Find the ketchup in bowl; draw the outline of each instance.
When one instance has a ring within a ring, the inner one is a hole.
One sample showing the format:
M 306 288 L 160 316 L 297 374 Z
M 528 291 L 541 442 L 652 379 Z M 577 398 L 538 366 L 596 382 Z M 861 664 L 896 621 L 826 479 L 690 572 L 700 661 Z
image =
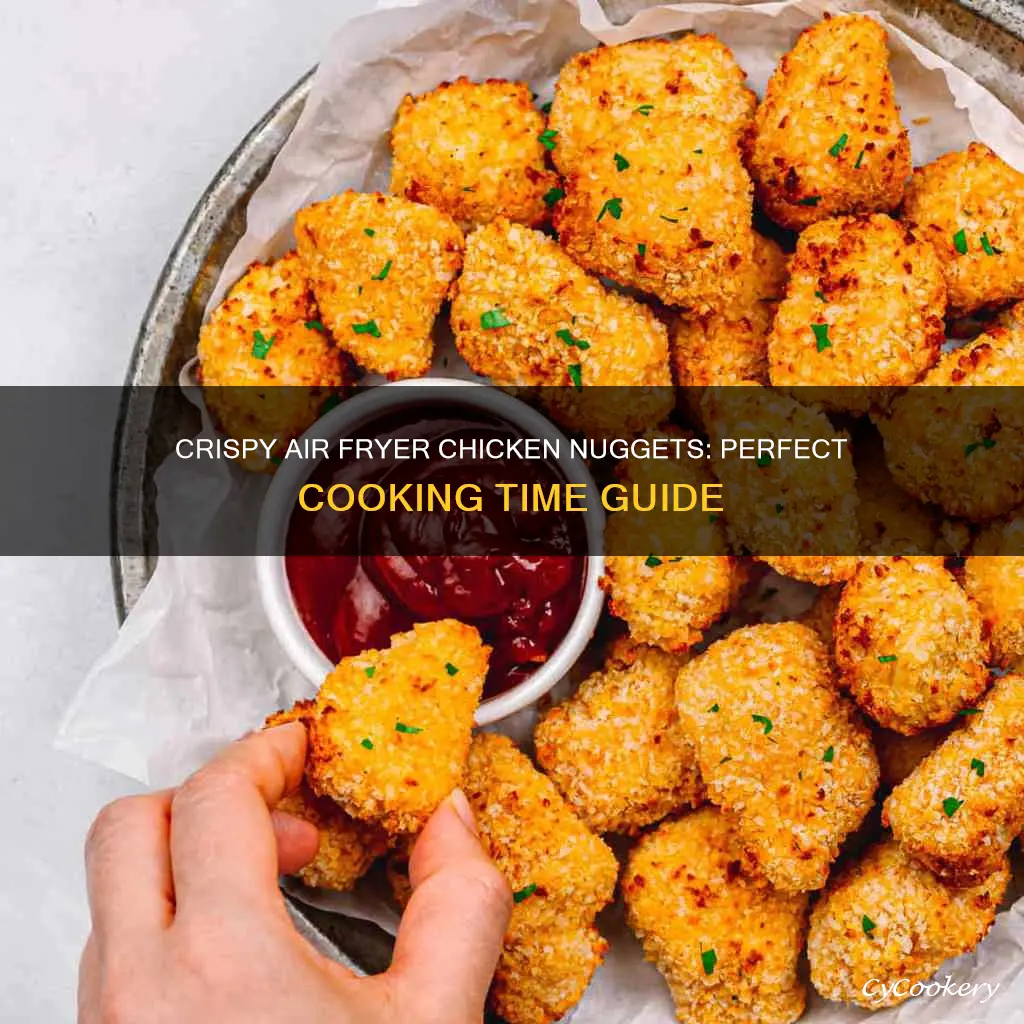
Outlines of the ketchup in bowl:
M 288 526 L 285 555 L 287 577 L 301 619 L 315 642 L 332 663 L 370 648 L 388 647 L 390 637 L 416 623 L 450 617 L 475 625 L 493 650 L 484 695 L 489 698 L 515 686 L 551 655 L 571 627 L 580 603 L 585 566 L 585 530 L 579 513 L 527 511 L 513 501 L 507 512 L 493 499 L 478 512 L 389 510 L 337 512 L 327 507 L 315 513 L 295 508 Z M 494 498 L 495 482 L 552 485 L 565 482 L 557 466 L 550 461 L 479 457 L 472 454 L 396 461 L 377 458 L 324 459 L 308 479 L 327 490 L 332 484 L 435 485 L 477 483 Z M 361 436 L 429 439 L 431 453 L 443 437 L 457 442 L 521 437 L 509 423 L 470 411 L 432 416 L 415 407 L 382 417 L 362 429 Z

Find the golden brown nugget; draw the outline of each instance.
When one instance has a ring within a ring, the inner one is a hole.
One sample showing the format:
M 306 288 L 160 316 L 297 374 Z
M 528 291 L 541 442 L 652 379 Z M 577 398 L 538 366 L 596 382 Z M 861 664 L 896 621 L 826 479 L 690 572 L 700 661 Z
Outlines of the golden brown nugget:
M 596 832 L 614 832 L 632 835 L 675 811 L 701 803 L 704 797 L 694 750 L 682 732 L 675 704 L 674 683 L 684 660 L 649 646 L 637 645 L 629 649 L 629 663 L 610 661 L 602 670 L 589 676 L 570 699 L 546 712 L 534 733 L 537 761 L 581 818 Z
M 741 269 L 752 259 L 754 234 L 752 227 L 752 186 L 740 158 L 734 135 L 713 118 L 651 113 L 650 117 L 635 117 L 622 122 L 584 151 L 564 180 L 565 196 L 554 208 L 554 223 L 561 245 L 584 269 L 657 296 L 661 301 L 699 315 L 724 310 L 737 300 L 742 286 Z
M 747 849 L 774 887 L 791 893 L 821 888 L 843 839 L 858 827 L 870 809 L 878 780 L 878 767 L 868 731 L 855 715 L 854 708 L 835 690 L 827 650 L 812 630 L 793 621 L 740 628 L 717 642 L 683 668 L 677 680 L 676 691 L 682 727 L 697 749 L 698 763 L 711 802 L 736 815 L 737 827 Z
M 808 945 L 812 984 L 823 997 L 875 1010 L 904 1003 L 916 983 L 928 980 L 945 960 L 974 949 L 990 929 L 1011 875 L 1005 855 L 993 873 L 972 889 L 954 889 L 912 861 L 891 838 L 871 847 L 862 858 L 842 869 L 831 881 L 811 914 Z
M 999 521 L 990 525 L 978 538 L 964 568 L 964 587 L 981 612 L 990 638 L 994 662 L 1003 667 L 1015 666 L 1024 656 L 1024 555 L 1018 553 L 1024 551 L 1024 518 L 1017 516 L 1007 522 Z
M 727 47 L 713 35 L 688 35 L 672 40 L 648 39 L 610 46 L 603 46 L 576 54 L 562 68 L 556 83 L 548 127 L 556 133 L 552 155 L 556 165 L 564 174 L 573 170 L 583 152 L 624 121 L 660 114 L 715 118 L 731 131 L 739 130 L 751 117 L 757 100 L 745 83 L 746 76 Z
M 865 560 L 843 590 L 834 624 L 835 652 L 840 684 L 851 693 L 858 706 L 883 727 L 908 735 L 952 721 L 959 711 L 974 704 L 987 688 L 989 647 L 980 611 L 942 565 L 928 560 L 898 557 Z
M 907 187 L 900 216 L 934 247 L 941 260 L 946 277 L 951 315 L 961 316 L 1024 297 L 1024 174 L 1004 162 L 983 143 L 972 142 L 965 151 L 945 154 L 924 167 L 916 168 Z
M 310 739 L 306 775 L 315 793 L 333 798 L 349 815 L 397 834 L 418 831 L 445 797 L 459 784 L 468 752 L 473 721 L 487 671 L 490 648 L 482 643 L 476 628 L 450 619 L 415 625 L 411 631 L 393 636 L 388 650 L 369 650 L 342 660 L 324 682 L 313 705 L 303 715 Z
M 492 79 L 476 84 L 463 77 L 419 96 L 406 96 L 400 104 L 391 137 L 393 155 L 391 192 L 441 210 L 464 228 L 489 222 L 499 216 L 534 227 L 544 221 L 549 210 L 544 197 L 559 184 L 556 173 L 545 168 L 545 156 L 551 143 L 543 115 L 533 106 L 532 94 L 526 83 Z
M 952 724 L 925 730 L 912 735 L 906 735 L 878 726 L 872 727 L 872 736 L 880 770 L 880 788 L 887 793 L 906 779 L 929 754 L 938 747 L 962 719 L 958 717 Z
M 230 437 L 277 439 L 274 456 L 282 456 L 289 440 L 302 434 L 317 418 L 325 398 L 353 381 L 348 360 L 332 342 L 319 320 L 317 307 L 296 252 L 292 252 L 271 264 L 253 262 L 201 328 L 198 342 L 199 378 L 204 387 L 204 398 L 213 419 Z M 273 468 L 268 458 L 252 456 L 241 462 L 248 469 L 265 472 Z
M 319 847 L 315 858 L 298 873 L 297 877 L 306 885 L 341 891 L 349 891 L 387 849 L 387 835 L 378 829 L 355 820 L 347 814 L 329 797 L 317 797 L 304 781 L 299 790 L 280 801 L 275 809 L 289 813 L 314 825 L 319 830 Z
M 945 285 L 939 260 L 931 246 L 915 239 L 902 225 L 883 214 L 864 217 L 843 217 L 818 222 L 801 233 L 791 262 L 787 295 L 779 306 L 768 340 L 771 383 L 777 387 L 822 386 L 812 394 L 825 408 L 863 412 L 880 396 L 871 389 L 907 385 L 917 380 L 937 361 L 944 338 Z
M 756 184 L 758 202 L 771 219 L 795 231 L 836 214 L 886 212 L 898 205 L 912 164 L 907 130 L 902 125 L 889 69 L 886 30 L 874 20 L 862 15 L 827 17 L 802 33 L 770 78 L 764 98 L 742 140 L 747 166 Z
M 312 285 L 324 321 L 337 342 L 364 368 L 392 379 L 422 376 L 429 369 L 433 351 L 432 329 L 438 312 L 462 263 L 463 234 L 451 218 L 437 210 L 398 197 L 348 191 L 300 210 L 296 216 L 295 231 L 302 266 Z
M 628 922 L 642 943 L 646 958 L 656 965 L 670 986 L 679 1021 L 703 1024 L 787 1024 L 798 1019 L 805 1006 L 805 988 L 798 975 L 798 962 L 807 926 L 807 896 L 802 894 L 785 894 L 774 890 L 748 862 L 740 836 L 729 816 L 709 806 L 663 825 L 643 837 L 631 852 L 622 883 Z
M 950 735 L 885 801 L 882 820 L 909 854 L 945 880 L 957 886 L 975 886 L 998 869 L 1014 838 L 1024 829 L 1024 677 L 1012 673 L 996 681 L 976 713 L 966 716 L 965 724 Z

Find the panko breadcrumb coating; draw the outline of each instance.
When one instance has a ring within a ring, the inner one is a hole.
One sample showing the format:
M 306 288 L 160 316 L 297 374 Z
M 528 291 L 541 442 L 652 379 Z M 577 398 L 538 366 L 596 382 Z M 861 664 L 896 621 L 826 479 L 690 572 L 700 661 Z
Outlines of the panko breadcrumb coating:
M 900 216 L 934 247 L 942 262 L 948 288 L 951 315 L 961 316 L 1024 297 L 1024 174 L 1007 164 L 983 143 L 972 142 L 965 151 L 944 154 L 928 165 L 915 169 L 907 187 Z
M 475 711 L 480 699 L 490 652 L 474 627 L 448 619 L 414 626 L 411 631 L 393 636 L 388 650 L 369 650 L 342 660 L 324 682 L 314 702 L 302 714 L 310 737 L 306 776 L 315 793 L 331 797 L 355 818 L 382 826 L 390 835 L 418 831 L 459 781 L 465 765 Z
M 538 723 L 534 736 L 537 760 L 573 808 L 594 831 L 632 834 L 676 811 L 703 801 L 703 790 L 692 745 L 682 733 L 675 704 L 674 680 L 685 660 L 649 646 L 632 646 L 627 664 L 612 661 L 583 681 L 573 697 L 548 711 Z
M 842 840 L 859 826 L 871 807 L 878 780 L 878 767 L 868 730 L 857 718 L 853 707 L 835 689 L 827 650 L 812 630 L 793 621 L 744 627 L 717 641 L 680 671 L 676 690 L 682 727 L 697 748 L 698 764 L 711 802 L 734 814 L 746 848 L 775 887 L 790 892 L 822 888 Z
M 827 587 L 844 582 L 850 578 L 856 570 L 861 560 L 856 556 L 839 555 L 835 556 L 784 556 L 760 555 L 759 559 L 772 567 L 779 574 L 822 587 Z
M 748 168 L 756 184 L 758 201 L 771 219 L 795 231 L 836 214 L 884 212 L 898 206 L 912 165 L 908 134 L 901 121 L 888 64 L 887 33 L 880 24 L 862 14 L 827 17 L 804 31 L 770 77 L 764 98 L 742 140 Z
M 922 501 L 936 504 L 949 514 L 979 522 L 1009 513 L 1024 502 L 1024 407 L 1019 386 L 1024 385 L 1024 326 L 1013 328 L 994 327 L 963 347 L 946 353 L 916 388 L 912 387 L 893 402 L 890 416 L 876 420 L 883 438 L 887 464 L 897 484 Z
M 584 150 L 564 181 L 565 196 L 554 208 L 554 223 L 561 245 L 584 269 L 654 295 L 668 305 L 681 307 L 696 315 L 725 310 L 736 301 L 742 285 L 742 269 L 752 258 L 754 233 L 752 229 L 752 185 L 741 161 L 734 135 L 713 118 L 652 113 L 647 117 L 630 117 Z
M 630 298 L 606 289 L 598 280 L 582 271 L 552 239 L 537 231 L 499 219 L 468 236 L 464 270 L 455 287 L 450 317 L 458 350 L 474 372 L 488 376 L 497 385 L 542 385 L 554 416 L 571 427 L 603 428 L 613 436 L 642 432 L 668 415 L 673 405 L 666 328 L 648 308 Z M 609 402 L 594 386 L 615 385 L 632 389 L 617 402 Z
M 1024 827 L 1024 677 L 1012 673 L 996 681 L 975 714 L 965 715 L 965 724 L 954 732 L 888 797 L 883 808 L 883 823 L 892 827 L 893 835 L 910 855 L 952 884 L 963 887 L 978 884 L 999 868 L 1013 840 Z
M 965 589 L 980 610 L 989 633 L 994 661 L 1002 667 L 1015 666 L 1024 656 L 1024 553 L 1024 518 L 1018 516 L 1007 522 L 999 521 L 989 526 L 976 540 L 972 554 L 966 561 L 963 577 Z
M 910 776 L 920 763 L 943 742 L 955 726 L 952 724 L 922 731 L 909 736 L 877 726 L 872 728 L 872 735 L 880 770 L 880 788 L 887 793 Z M 958 724 L 963 720 L 957 717 L 954 724 Z
M 549 211 L 544 196 L 559 183 L 556 174 L 545 167 L 545 118 L 533 105 L 531 91 L 526 83 L 492 79 L 476 84 L 463 77 L 417 97 L 406 96 L 400 104 L 391 137 L 393 155 L 391 191 L 417 202 L 428 204 L 446 213 L 464 228 L 489 222 L 499 216 L 532 226 L 541 224 Z
M 843 590 L 834 624 L 835 656 L 840 682 L 861 708 L 883 727 L 908 735 L 951 721 L 960 710 L 974 704 L 987 688 L 989 646 L 979 610 L 944 567 L 928 560 L 899 557 L 865 560 Z
M 870 389 L 908 385 L 920 378 L 937 360 L 944 337 L 945 285 L 939 260 L 931 246 L 915 239 L 903 225 L 882 214 L 863 217 L 842 217 L 818 222 L 801 233 L 791 262 L 787 294 L 778 309 L 768 341 L 771 383 L 781 387 L 816 385 L 814 398 L 829 409 L 865 412 L 873 401 L 886 397 Z
M 655 964 L 669 983 L 679 1021 L 706 1024 L 787 1024 L 799 1018 L 805 1007 L 805 989 L 797 971 L 807 923 L 807 895 L 783 893 L 774 890 L 747 861 L 739 834 L 728 816 L 710 806 L 665 824 L 642 838 L 631 853 L 622 883 L 629 924 L 641 941 L 646 958 Z
M 276 809 L 284 811 L 313 824 L 319 831 L 320 840 L 317 856 L 296 875 L 306 885 L 347 892 L 367 872 L 377 858 L 383 855 L 387 848 L 387 836 L 379 830 L 353 819 L 328 797 L 317 797 L 304 781 L 299 790 L 280 801 Z
M 713 35 L 690 34 L 673 40 L 647 39 L 597 48 L 574 55 L 560 70 L 549 118 L 549 128 L 557 133 L 552 155 L 557 167 L 565 174 L 573 169 L 584 151 L 624 121 L 649 116 L 654 113 L 716 118 L 728 129 L 736 131 L 752 116 L 756 101 L 755 95 L 745 84 L 745 76 L 728 47 Z
M 364 368 L 392 379 L 421 376 L 429 369 L 433 351 L 432 329 L 436 317 L 462 262 L 463 234 L 451 218 L 439 211 L 399 197 L 348 191 L 300 210 L 295 219 L 295 233 L 302 266 L 312 285 L 324 321 L 337 342 Z
M 324 400 L 335 391 L 353 382 L 347 358 L 333 345 L 319 321 L 318 309 L 296 253 L 292 252 L 270 264 L 253 262 L 201 328 L 198 342 L 199 378 L 204 387 L 204 398 L 213 419 L 232 438 L 278 438 L 274 456 L 282 456 L 289 440 L 302 434 L 317 419 Z M 274 467 L 264 456 L 250 456 L 241 463 L 249 470 L 268 471 Z
M 944 961 L 974 949 L 990 929 L 1011 875 L 1005 855 L 993 873 L 972 889 L 954 889 L 912 861 L 895 841 L 886 840 L 870 848 L 861 858 L 838 872 L 812 911 L 808 939 L 811 980 L 816 990 L 826 999 L 852 1003 L 873 1010 L 898 1005 L 910 997 L 913 984 L 929 979 Z

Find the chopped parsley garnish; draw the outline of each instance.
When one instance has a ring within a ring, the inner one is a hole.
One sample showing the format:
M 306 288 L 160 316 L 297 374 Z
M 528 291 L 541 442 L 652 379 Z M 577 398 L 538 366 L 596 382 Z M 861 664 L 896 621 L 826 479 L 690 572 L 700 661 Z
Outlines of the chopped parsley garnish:
M 870 919 L 867 915 L 863 915 L 861 925 L 862 925 L 862 929 L 865 935 L 870 936 L 872 931 L 877 927 L 876 923 Z
M 602 206 L 596 219 L 599 223 L 607 213 L 614 219 L 620 219 L 622 215 L 622 199 L 619 197 L 615 197 L 606 200 Z
M 645 116 L 649 116 L 650 113 L 654 108 L 653 104 L 642 104 L 635 108 L 633 112 Z
M 982 760 L 975 758 L 971 760 L 970 766 L 979 778 L 983 777 L 985 773 L 985 764 Z
M 521 889 L 513 893 L 513 899 L 515 904 L 520 904 L 536 892 L 538 886 L 534 883 L 530 883 Z
M 578 363 L 568 365 L 568 374 L 573 384 L 577 391 L 582 390 L 582 366 Z
M 374 677 L 376 669 L 375 666 L 368 666 L 364 668 L 364 673 L 366 677 L 371 679 Z
M 898 659 L 896 655 L 883 655 L 878 657 L 878 661 L 883 664 L 894 662 Z
M 376 321 L 372 319 L 368 321 L 360 323 L 354 323 L 351 325 L 354 333 L 358 335 L 368 334 L 375 338 L 381 338 L 381 333 L 379 327 Z
M 449 676 L 454 676 L 459 673 L 459 668 L 451 662 L 446 662 L 445 667 L 446 671 Z
M 964 708 L 957 712 L 957 717 L 965 717 L 980 714 L 982 709 L 976 708 Z
M 865 152 L 863 148 L 859 153 L 854 165 L 854 169 L 860 169 L 863 159 Z
M 814 196 L 810 196 L 803 199 L 799 200 L 797 205 L 813 207 L 818 205 L 822 196 L 816 195 Z
M 276 338 L 276 334 L 268 338 L 258 329 L 254 331 L 251 353 L 253 357 L 262 360 L 266 358 Z
M 318 415 L 322 417 L 324 415 L 340 404 L 342 400 L 340 395 L 336 394 L 331 394 L 324 400 L 319 409 Z
M 639 256 L 642 258 L 646 256 L 647 247 L 645 243 L 638 243 L 637 247 Z
M 773 723 L 771 719 L 765 716 L 755 714 L 751 716 L 753 721 L 763 726 L 763 734 L 766 735 L 770 734 L 773 728 Z
M 364 748 L 368 750 L 373 750 L 374 746 L 373 742 L 369 738 L 365 738 L 361 741 L 360 745 Z
M 512 323 L 499 308 L 495 308 L 482 313 L 480 320 L 481 328 L 491 330 L 508 326 Z
M 814 293 L 819 300 L 823 302 L 827 301 L 824 293 L 820 290 L 816 290 Z
M 829 154 L 834 157 L 839 157 L 842 152 L 846 147 L 848 142 L 848 135 L 844 132 L 828 150 Z
M 991 438 L 985 438 L 978 442 L 974 442 L 967 445 L 964 450 L 965 457 L 969 456 L 980 447 L 989 450 L 996 446 L 996 441 Z
M 570 347 L 575 347 L 584 351 L 590 348 L 590 343 L 584 339 L 575 337 L 567 328 L 556 331 L 556 337 Z
M 716 702 L 711 705 L 709 709 L 708 709 L 710 713 L 718 713 L 720 710 L 720 705 Z
M 370 228 L 364 228 L 364 234 L 370 237 L 374 237 L 376 233 L 374 229 Z
M 623 156 L 616 152 L 614 155 L 614 160 L 617 170 L 621 172 L 629 168 L 631 163 Z
M 552 101 L 548 101 L 541 106 L 540 109 L 544 114 L 550 114 L 552 106 Z
M 645 560 L 644 564 L 648 567 L 655 567 L 662 564 L 662 559 L 655 555 L 649 554 Z
M 992 245 L 988 237 L 987 233 L 983 233 L 980 240 L 983 250 L 987 255 L 992 256 L 998 255 L 1002 253 L 1002 250 Z
M 825 323 L 814 323 L 810 325 L 815 338 L 817 350 L 819 353 L 833 346 L 829 336 L 829 324 Z
M 825 751 L 822 758 L 823 762 L 828 763 L 833 763 L 835 754 L 834 747 L 830 745 Z
M 548 208 L 552 207 L 565 196 L 565 191 L 559 187 L 553 187 L 543 195 L 543 200 Z
M 556 138 L 558 134 L 557 130 L 547 129 L 539 135 L 538 138 L 542 145 L 550 151 L 556 149 Z
M 953 242 L 955 250 L 961 255 L 965 255 L 968 251 L 968 246 L 966 237 L 966 233 L 964 229 L 961 229 L 953 235 Z
M 775 512 L 780 515 L 785 506 L 781 503 L 775 503 Z
M 389 259 L 377 274 L 373 275 L 372 280 L 382 281 L 386 279 L 392 266 L 392 260 Z
M 278 466 L 282 465 L 284 460 L 279 456 L 275 455 L 270 457 L 271 464 Z
M 675 224 L 679 223 L 678 218 L 671 217 L 660 213 L 659 218 L 667 222 Z
M 707 976 L 712 975 L 717 963 L 717 957 L 714 949 L 701 950 L 701 960 L 704 973 Z
M 761 454 L 756 461 L 756 465 L 761 468 L 764 468 L 770 465 L 772 461 L 772 456 L 769 454 Z
M 305 322 L 304 325 L 307 329 L 316 331 L 322 334 L 326 333 L 326 330 L 321 320 L 311 320 Z
M 709 513 L 708 518 L 709 523 L 713 523 L 717 521 L 718 515 L 714 513 Z
M 400 733 L 413 735 L 424 731 L 419 727 L 407 725 L 398 720 L 395 725 L 395 731 Z
M 723 765 L 731 761 L 733 757 L 726 755 L 719 761 L 719 766 Z
M 943 811 L 949 819 L 963 806 L 964 801 L 954 797 L 948 797 L 943 800 L 942 805 Z
M 702 148 L 697 148 L 693 150 L 693 153 L 699 155 L 703 155 L 703 151 L 704 152 Z

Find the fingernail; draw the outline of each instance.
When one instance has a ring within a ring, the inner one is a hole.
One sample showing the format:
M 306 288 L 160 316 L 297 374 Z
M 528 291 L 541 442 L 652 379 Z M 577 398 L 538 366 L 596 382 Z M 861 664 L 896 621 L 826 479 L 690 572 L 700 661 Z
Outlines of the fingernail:
M 478 836 L 476 821 L 471 807 L 465 794 L 460 788 L 456 788 L 449 795 L 448 802 L 464 825 L 474 836 Z

